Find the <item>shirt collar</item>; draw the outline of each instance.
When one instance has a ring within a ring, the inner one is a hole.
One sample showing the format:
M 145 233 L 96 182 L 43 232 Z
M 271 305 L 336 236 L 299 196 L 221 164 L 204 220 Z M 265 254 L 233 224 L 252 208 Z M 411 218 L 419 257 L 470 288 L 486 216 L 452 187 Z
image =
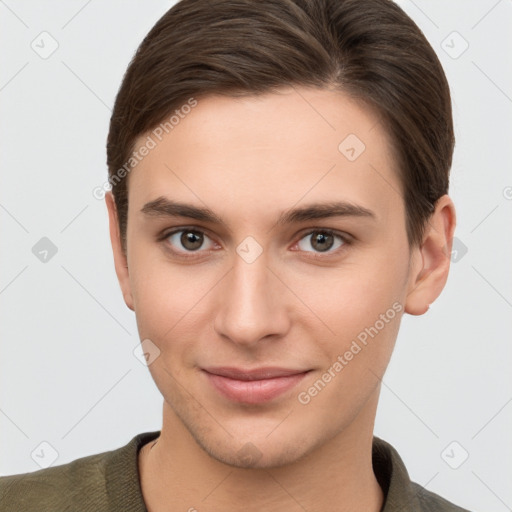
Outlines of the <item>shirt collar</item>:
M 138 467 L 138 454 L 141 447 L 155 439 L 160 435 L 160 430 L 136 435 L 124 448 L 109 452 L 106 468 L 106 483 L 108 500 L 113 510 L 117 509 L 129 512 L 147 512 L 143 498 Z M 397 451 L 386 441 L 374 436 L 372 446 L 372 457 L 373 469 L 378 482 L 384 492 L 384 501 L 381 512 L 413 512 L 421 509 L 418 498 L 418 493 L 412 484 L 405 466 Z
M 417 492 L 413 486 L 406 468 L 401 458 L 396 450 L 387 442 L 375 436 L 374 435 L 372 447 L 372 459 L 374 472 L 378 482 L 382 489 L 385 497 L 381 512 L 396 512 L 405 511 L 409 512 L 421 510 Z

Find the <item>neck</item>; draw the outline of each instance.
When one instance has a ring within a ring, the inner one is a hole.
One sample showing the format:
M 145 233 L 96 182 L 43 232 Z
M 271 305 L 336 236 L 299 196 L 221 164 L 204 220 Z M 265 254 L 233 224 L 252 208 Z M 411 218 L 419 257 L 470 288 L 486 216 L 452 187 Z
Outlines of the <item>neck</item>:
M 317 449 L 291 464 L 265 469 L 249 469 L 233 467 L 214 459 L 199 446 L 170 407 L 164 401 L 163 424 L 160 437 L 142 448 L 139 454 L 139 470 L 141 477 L 141 485 L 148 512 L 173 511 L 193 511 L 228 512 L 243 509 L 247 512 L 264 510 L 270 512 L 316 510 L 348 512 L 380 512 L 385 497 L 372 469 L 372 446 L 374 421 L 378 397 L 376 392 L 368 401 L 352 423 Z

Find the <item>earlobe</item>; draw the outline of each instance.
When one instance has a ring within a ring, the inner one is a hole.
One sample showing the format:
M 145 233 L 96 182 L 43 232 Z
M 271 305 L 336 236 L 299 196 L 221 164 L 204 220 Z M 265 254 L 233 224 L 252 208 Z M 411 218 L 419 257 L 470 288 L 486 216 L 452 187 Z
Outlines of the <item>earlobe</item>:
M 105 196 L 105 200 L 109 217 L 109 225 L 110 237 L 113 253 L 115 269 L 124 299 L 126 304 L 129 309 L 134 310 L 133 299 L 131 291 L 131 286 L 129 276 L 129 271 L 127 262 L 127 258 L 122 248 L 121 238 L 119 228 L 118 217 L 117 210 L 112 192 L 108 191 Z
M 405 303 L 405 312 L 412 315 L 421 315 L 427 312 L 430 306 L 440 294 L 446 284 L 450 266 L 450 258 L 456 221 L 455 207 L 448 195 L 443 195 L 436 203 L 436 207 L 428 222 L 422 245 L 416 251 L 414 262 L 411 266 L 407 295 Z

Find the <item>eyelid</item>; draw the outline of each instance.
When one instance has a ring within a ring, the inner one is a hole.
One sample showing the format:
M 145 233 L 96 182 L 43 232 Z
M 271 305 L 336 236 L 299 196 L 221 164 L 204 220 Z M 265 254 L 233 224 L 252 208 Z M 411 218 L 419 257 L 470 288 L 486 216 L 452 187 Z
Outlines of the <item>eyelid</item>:
M 207 229 L 194 226 L 179 226 L 181 227 L 176 227 L 169 230 L 164 230 L 161 235 L 157 236 L 157 242 L 165 242 L 171 236 L 177 233 L 182 232 L 196 232 L 206 236 L 216 244 L 214 239 L 209 233 Z M 175 254 L 186 257 L 193 257 L 194 251 L 189 251 L 190 256 L 186 256 L 187 251 L 177 251 L 171 248 L 170 248 L 169 244 L 165 244 L 168 249 Z M 203 248 L 203 250 L 196 251 L 202 253 L 207 252 Z
M 299 232 L 296 236 L 300 236 L 299 240 L 310 234 L 317 232 L 327 233 L 335 236 L 339 237 L 345 241 L 345 242 L 350 243 L 354 241 L 354 237 L 345 232 L 337 230 L 333 228 L 328 228 L 319 226 L 307 227 L 304 231 Z
M 339 231 L 335 229 L 322 227 L 310 227 L 296 235 L 300 238 L 294 243 L 295 247 L 302 239 L 315 233 L 326 233 L 342 240 L 342 245 L 335 250 L 326 252 L 325 253 L 312 251 L 301 251 L 308 253 L 310 258 L 319 259 L 327 259 L 330 257 L 336 257 L 346 250 L 348 246 L 352 245 L 354 241 L 353 237 L 347 233 Z

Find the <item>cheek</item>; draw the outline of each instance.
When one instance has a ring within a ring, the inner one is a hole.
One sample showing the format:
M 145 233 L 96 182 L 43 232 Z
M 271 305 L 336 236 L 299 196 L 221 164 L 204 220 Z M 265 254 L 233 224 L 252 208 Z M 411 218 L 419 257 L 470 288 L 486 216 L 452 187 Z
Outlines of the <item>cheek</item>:
M 310 331 L 313 339 L 318 339 L 319 330 L 324 331 L 320 337 L 326 339 L 324 347 L 318 349 L 331 357 L 333 351 L 342 352 L 356 338 L 364 343 L 365 329 L 371 329 L 402 296 L 406 275 L 407 264 L 402 251 L 391 244 L 380 244 L 379 248 L 371 250 L 362 250 L 341 261 L 338 268 L 302 265 L 298 268 L 292 265 L 275 269 L 285 282 L 289 284 L 294 294 L 283 294 L 282 307 L 287 309 L 293 326 Z M 201 327 L 209 329 L 208 321 L 213 324 L 215 312 L 224 303 L 216 296 L 223 285 L 221 279 L 227 269 L 206 265 L 184 265 L 169 261 L 161 251 L 140 244 L 131 246 L 130 278 L 140 338 L 155 340 L 161 350 L 180 351 L 180 340 L 199 337 Z M 392 338 L 394 322 L 389 322 L 379 332 L 379 339 Z
M 315 336 L 316 331 L 312 330 L 310 339 L 316 339 L 317 343 L 313 350 L 318 362 L 321 362 L 321 369 L 302 386 L 297 397 L 300 404 L 313 404 L 311 409 L 307 409 L 307 413 L 332 411 L 334 404 L 338 404 L 338 420 L 343 423 L 348 421 L 375 390 L 383 376 L 389 363 L 398 332 L 403 311 L 403 307 L 400 294 L 402 278 L 399 271 L 383 273 L 379 264 L 365 267 L 366 272 L 349 272 L 335 280 L 330 279 L 331 287 L 329 293 L 319 293 L 310 297 L 312 310 L 318 311 L 322 320 L 330 329 L 330 336 Z
M 318 274 L 315 284 L 305 301 L 329 329 L 330 341 L 323 347 L 333 361 L 339 355 L 349 350 L 355 340 L 361 348 L 361 354 L 356 355 L 358 359 L 388 359 L 398 332 L 400 320 L 403 313 L 403 296 L 407 275 L 407 261 L 395 254 L 385 254 L 380 251 L 380 255 L 372 254 L 354 264 L 355 259 L 337 271 L 325 272 L 325 280 Z
M 147 249 L 134 252 L 131 263 L 130 278 L 138 328 L 141 340 L 148 338 L 154 342 L 162 352 L 171 353 L 183 352 L 191 344 L 186 341 L 199 338 L 199 330 L 205 321 L 199 318 L 204 312 L 204 307 L 219 277 L 213 269 L 205 269 L 201 272 L 195 265 L 180 265 L 170 262 L 160 253 Z

